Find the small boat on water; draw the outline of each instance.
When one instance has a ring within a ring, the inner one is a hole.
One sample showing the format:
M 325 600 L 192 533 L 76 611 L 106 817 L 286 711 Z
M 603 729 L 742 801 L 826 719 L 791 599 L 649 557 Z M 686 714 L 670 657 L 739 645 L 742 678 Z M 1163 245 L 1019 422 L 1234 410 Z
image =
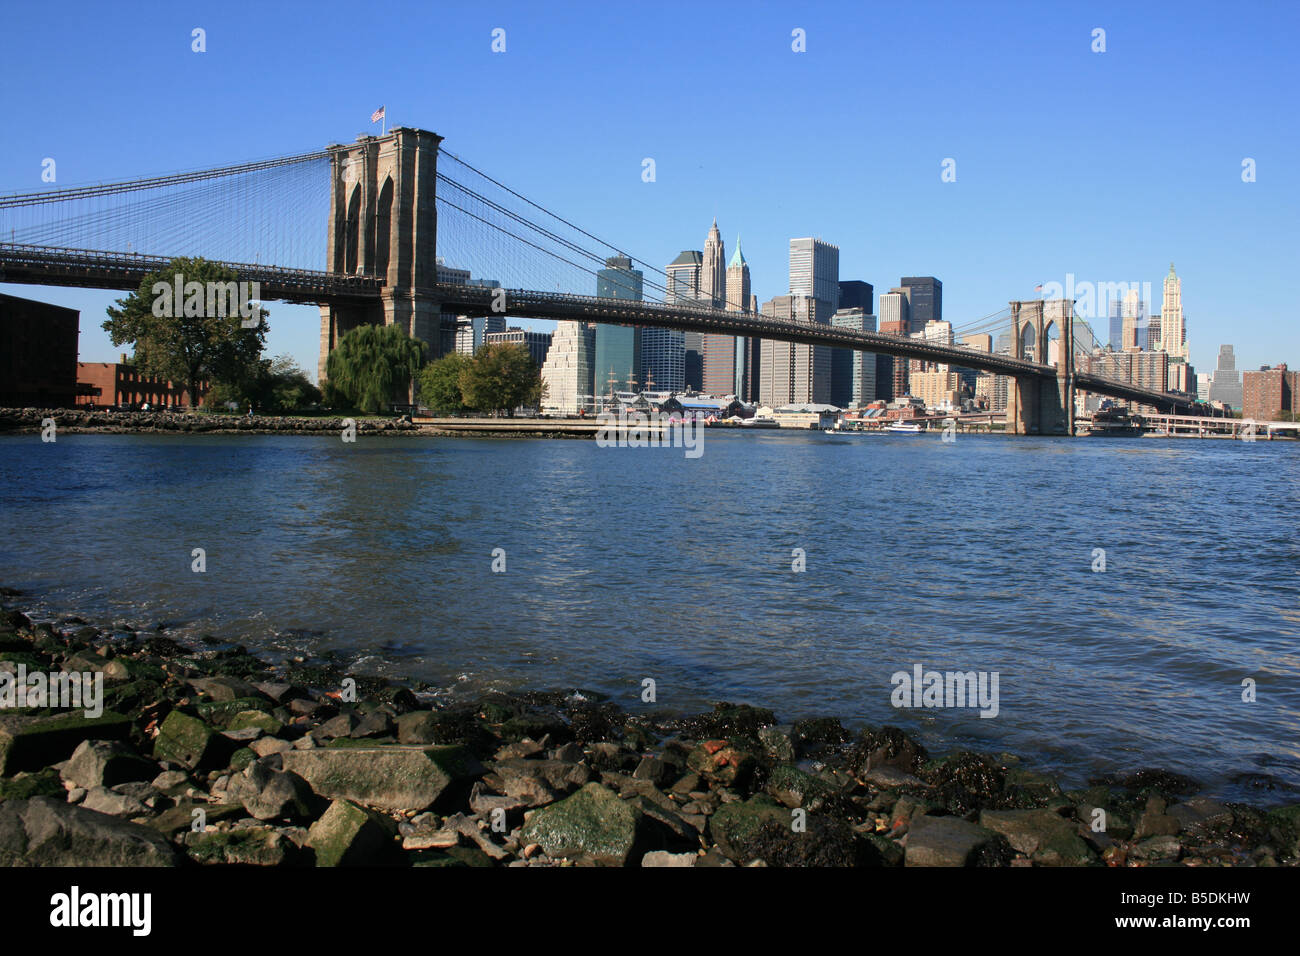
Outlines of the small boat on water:
M 923 430 L 919 424 L 913 422 L 895 421 L 886 427 L 885 431 L 892 433 L 913 434 L 920 434 Z

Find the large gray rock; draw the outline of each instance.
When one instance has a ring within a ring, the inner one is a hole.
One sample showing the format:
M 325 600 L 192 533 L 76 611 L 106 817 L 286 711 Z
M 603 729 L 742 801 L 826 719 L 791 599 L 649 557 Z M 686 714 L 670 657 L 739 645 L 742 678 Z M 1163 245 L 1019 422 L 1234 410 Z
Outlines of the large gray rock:
M 67 784 L 89 790 L 98 787 L 112 787 L 126 782 L 151 780 L 158 775 L 159 769 L 157 764 L 140 756 L 126 744 L 116 741 L 96 741 L 82 741 L 61 771 L 62 780 Z
M 389 810 L 423 810 L 434 804 L 445 792 L 482 774 L 483 768 L 467 749 L 459 746 L 429 747 L 395 745 L 374 747 L 324 748 L 288 751 L 282 754 L 283 769 L 300 775 L 317 794 L 336 800 L 349 800 L 362 805 Z
M 905 866 L 931 866 L 958 867 L 974 865 L 978 851 L 992 843 L 997 836 L 993 831 L 956 817 L 919 815 L 913 818 L 907 838 L 905 860 Z
M 316 800 L 307 782 L 296 773 L 276 771 L 262 761 L 256 761 L 248 766 L 243 773 L 232 777 L 226 791 L 226 803 L 239 802 L 252 817 L 262 821 L 277 820 L 299 821 L 309 817 Z
M 176 865 L 177 855 L 169 843 L 156 829 L 124 821 L 49 797 L 35 797 L 30 799 L 0 803 L 0 866 L 93 866 L 120 867 Z
M 1086 865 L 1094 860 L 1093 855 L 1079 834 L 1076 826 L 1051 809 L 1023 809 L 1025 810 L 982 811 L 979 824 L 988 829 L 1003 834 L 1014 849 L 1030 857 L 1034 862 L 1044 865 Z

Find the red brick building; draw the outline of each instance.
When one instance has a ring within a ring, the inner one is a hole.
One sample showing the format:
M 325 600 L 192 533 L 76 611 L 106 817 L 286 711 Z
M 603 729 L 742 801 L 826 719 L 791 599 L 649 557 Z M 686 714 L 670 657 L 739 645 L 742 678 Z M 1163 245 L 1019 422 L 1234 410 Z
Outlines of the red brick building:
M 4 294 L 0 294 L 0 407 L 71 407 L 75 403 L 77 391 L 77 363 L 79 328 L 79 311 Z
M 127 406 L 148 403 L 151 407 L 190 406 L 189 393 L 184 385 L 146 377 L 127 361 L 124 354 L 120 363 L 77 363 L 77 382 L 89 393 L 78 397 L 77 405 L 92 404 L 98 406 Z M 200 387 L 199 405 L 203 406 L 209 383 L 203 382 Z
M 1274 367 L 1264 367 L 1257 371 L 1242 371 L 1243 387 L 1242 418 L 1262 421 L 1273 420 L 1279 411 L 1293 412 L 1297 410 L 1296 396 L 1300 386 L 1300 372 L 1289 371 L 1284 363 Z

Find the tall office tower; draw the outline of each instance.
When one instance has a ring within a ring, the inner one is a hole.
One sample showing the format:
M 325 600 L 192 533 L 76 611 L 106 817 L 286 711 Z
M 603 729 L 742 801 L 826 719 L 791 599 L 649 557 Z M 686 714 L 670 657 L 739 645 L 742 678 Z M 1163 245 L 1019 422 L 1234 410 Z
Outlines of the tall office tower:
M 839 248 L 814 237 L 792 238 L 789 243 L 789 270 L 790 294 L 794 296 L 810 296 L 829 304 L 820 321 L 828 323 L 831 314 L 839 307 Z
M 1109 298 L 1108 303 L 1108 318 L 1109 336 L 1108 343 L 1113 351 L 1123 351 L 1125 342 L 1123 320 L 1124 300 L 1117 298 Z
M 668 304 L 698 305 L 701 294 L 701 271 L 704 253 L 696 250 L 684 250 L 666 267 L 667 283 L 667 293 L 666 300 Z
M 701 274 L 704 254 L 697 250 L 685 250 L 666 268 L 668 289 L 666 300 L 668 304 L 702 305 Z M 699 332 L 686 332 L 683 337 L 683 368 L 681 381 L 673 390 L 700 389 L 703 384 L 702 351 L 702 338 Z M 669 342 L 663 342 L 664 355 L 672 353 L 674 346 Z M 663 388 L 671 387 L 656 380 L 656 387 Z M 671 375 L 672 361 L 666 370 Z
M 1205 402 L 1209 401 L 1209 393 L 1212 383 L 1213 374 L 1207 373 L 1198 373 L 1196 376 L 1196 393 L 1198 401 Z
M 638 381 L 641 363 L 641 328 L 606 324 L 596 324 L 593 381 L 594 394 L 601 399 L 608 399 L 611 392 L 635 390 L 634 383 Z M 633 268 L 630 258 L 623 256 L 606 258 L 606 268 L 597 272 L 596 295 L 602 297 L 639 301 L 643 298 L 643 272 Z
M 703 334 L 702 339 L 702 389 L 707 393 L 719 396 L 731 394 L 741 397 L 744 391 L 746 342 L 745 338 L 727 335 Z M 739 239 L 723 278 L 725 294 L 717 305 L 730 311 L 747 312 L 751 301 L 749 267 L 743 256 Z M 706 244 L 705 258 L 706 274 L 709 258 L 708 244 Z M 716 223 L 710 234 L 710 243 L 716 231 Z M 719 239 L 717 249 L 722 247 Z
M 1211 377 L 1208 400 L 1220 402 L 1234 410 L 1241 410 L 1243 401 L 1243 392 L 1240 374 L 1235 367 L 1234 347 L 1230 345 L 1221 345 L 1216 368 Z
M 906 337 L 910 336 L 911 322 L 907 292 L 902 288 L 895 288 L 879 297 L 879 329 L 882 333 Z M 908 360 L 895 357 L 892 359 L 889 379 L 889 398 L 894 399 L 899 398 L 908 393 Z
M 926 322 L 942 320 L 942 282 L 931 276 L 925 277 L 904 277 L 900 279 L 900 287 L 908 290 L 911 327 L 915 329 L 923 328 Z
M 1178 359 L 1185 361 L 1188 357 L 1186 328 L 1181 301 L 1181 278 L 1176 276 L 1172 261 L 1170 271 L 1164 282 L 1160 340 L 1162 349 L 1169 353 L 1171 360 Z
M 837 348 L 832 350 L 831 397 L 830 403 L 841 408 L 865 405 L 876 399 L 876 378 L 877 354 Z M 838 309 L 831 318 L 831 326 L 867 332 L 876 332 L 876 317 L 860 307 Z
M 1139 332 L 1138 337 L 1139 345 L 1143 350 L 1152 351 L 1159 351 L 1162 347 L 1162 316 L 1158 313 L 1151 316 L 1148 321 L 1145 338 Z
M 831 378 L 831 349 L 827 347 L 763 340 L 761 344 L 759 402 L 776 408 L 789 404 L 828 404 L 830 400 Z M 773 298 L 762 306 L 762 314 L 772 318 L 811 324 L 830 324 L 818 319 L 819 313 L 824 313 L 826 303 L 809 296 L 786 295 Z
M 705 305 L 715 308 L 723 308 L 727 292 L 724 268 L 725 254 L 724 245 L 715 218 L 707 236 L 702 256 L 700 276 L 700 293 Z
M 874 314 L 874 290 L 872 284 L 861 280 L 843 280 L 838 283 L 839 291 L 838 309 L 862 309 L 869 314 Z
M 685 335 L 681 330 L 646 328 L 642 329 L 641 344 L 641 362 L 640 385 L 645 391 L 661 391 L 680 392 L 685 389 Z
M 582 411 L 593 412 L 593 377 L 595 342 L 595 332 L 591 325 L 585 322 L 561 320 L 557 324 L 540 376 L 546 388 L 541 408 L 555 414 L 576 414 Z

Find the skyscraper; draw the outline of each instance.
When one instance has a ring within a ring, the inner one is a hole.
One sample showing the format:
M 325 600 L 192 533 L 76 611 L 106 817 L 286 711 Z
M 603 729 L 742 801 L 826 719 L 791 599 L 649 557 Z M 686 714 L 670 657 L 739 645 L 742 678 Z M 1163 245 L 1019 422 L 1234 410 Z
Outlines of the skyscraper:
M 792 238 L 789 243 L 789 270 L 790 292 L 791 296 L 810 296 L 827 303 L 819 320 L 825 323 L 839 306 L 839 250 L 837 246 L 812 237 Z
M 589 323 L 561 319 L 557 325 L 541 374 L 545 389 L 542 405 L 543 410 L 560 415 L 576 414 L 580 411 L 593 412 L 593 374 L 595 334 Z
M 876 379 L 877 357 L 875 353 L 836 348 L 832 350 L 831 391 L 831 404 L 844 408 L 854 405 L 863 406 L 876 399 Z M 869 332 L 876 331 L 876 317 L 859 306 L 839 309 L 831 318 L 831 326 Z
M 700 275 L 700 297 L 705 305 L 715 308 L 723 308 L 727 293 L 724 268 L 725 248 L 715 218 L 708 233 L 702 255 Z
M 595 337 L 595 355 L 593 373 L 593 394 L 606 399 L 611 391 L 631 391 L 640 374 L 641 358 L 641 328 L 603 324 L 596 324 Z M 606 259 L 606 267 L 597 273 L 596 296 L 638 301 L 643 298 L 643 273 L 633 268 L 629 257 L 615 256 Z
M 666 300 L 669 304 L 702 305 L 701 276 L 704 254 L 697 250 L 685 250 L 666 268 L 668 289 Z M 682 380 L 675 390 L 687 388 L 698 389 L 703 386 L 702 338 L 699 332 L 677 333 L 682 336 L 683 353 L 682 360 Z M 670 351 L 672 346 L 666 337 L 663 346 Z M 661 384 L 656 378 L 656 386 L 663 388 L 671 387 Z
M 734 394 L 739 397 L 744 395 L 746 386 L 745 364 L 749 341 L 740 336 L 705 334 L 703 338 L 703 390 L 714 395 Z M 725 308 L 730 311 L 749 312 L 751 295 L 749 267 L 743 256 L 739 239 L 724 276 Z M 706 248 L 705 259 L 707 264 L 708 253 Z
M 911 327 L 911 320 L 908 299 L 906 290 L 900 287 L 879 296 L 879 328 L 882 333 L 906 337 L 910 335 Z M 891 363 L 892 367 L 889 379 L 889 398 L 899 398 L 908 393 L 908 361 L 894 356 Z M 882 385 L 878 383 L 878 392 Z
M 874 314 L 874 290 L 872 284 L 861 280 L 842 280 L 838 282 L 839 292 L 838 309 L 862 309 L 869 314 Z
M 909 304 L 911 325 L 913 329 L 923 328 L 928 321 L 942 321 L 942 282 L 931 276 L 924 277 L 904 277 L 900 279 L 900 288 L 907 290 Z
M 1164 281 L 1160 339 L 1160 347 L 1170 355 L 1171 360 L 1178 359 L 1185 361 L 1188 357 L 1186 330 L 1181 301 L 1181 279 L 1175 273 L 1172 261 L 1170 271 Z
M 827 347 L 769 340 L 761 340 L 761 362 L 759 402 L 776 408 L 789 404 L 830 403 L 831 377 L 831 349 Z M 818 312 L 826 303 L 811 296 L 777 296 L 762 306 L 761 314 L 773 318 L 812 324 L 818 324 Z M 830 324 L 824 320 L 819 324 Z
M 1240 373 L 1236 370 L 1234 349 L 1233 345 L 1221 345 L 1216 368 L 1211 377 L 1208 397 L 1209 401 L 1218 401 L 1235 410 L 1241 410 L 1243 401 L 1243 391 Z

